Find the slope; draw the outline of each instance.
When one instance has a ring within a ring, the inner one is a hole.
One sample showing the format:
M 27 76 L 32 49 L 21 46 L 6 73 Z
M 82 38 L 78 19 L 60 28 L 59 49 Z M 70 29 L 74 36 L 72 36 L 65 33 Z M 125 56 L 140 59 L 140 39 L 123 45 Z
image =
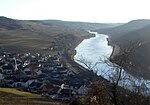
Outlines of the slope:
M 68 28 L 74 29 L 78 29 L 82 30 L 80 29 L 85 30 L 92 30 L 106 28 L 115 27 L 121 25 L 121 23 L 116 24 L 118 23 L 112 23 L 108 24 L 104 23 L 96 23 L 82 22 L 76 22 L 68 21 L 54 20 L 42 20 L 38 21 L 34 20 L 31 20 L 31 22 L 35 22 L 40 23 L 51 26 L 56 26 Z
M 97 31 L 100 33 L 104 33 L 110 35 L 111 39 L 111 43 L 118 45 L 122 48 L 127 48 L 125 47 L 133 46 L 133 44 L 136 44 L 136 46 L 131 55 L 129 61 L 130 63 L 131 61 L 134 66 L 134 69 L 130 70 L 126 70 L 129 72 L 137 76 L 141 76 L 146 78 L 150 78 L 149 76 L 150 72 L 149 70 L 150 60 L 149 55 L 150 57 L 150 20 L 135 20 L 128 23 L 118 27 L 109 29 L 99 30 Z M 118 58 L 116 56 L 116 61 L 114 60 L 116 63 Z
M 73 45 L 78 43 L 82 40 L 87 37 L 89 37 L 89 35 L 86 31 L 66 28 L 57 26 L 42 25 L 44 24 L 39 23 L 24 21 L 20 21 L 7 18 L 3 17 L 5 19 L 0 19 L 0 41 L 0 48 L 6 51 L 24 52 L 34 52 L 47 53 L 48 51 L 44 49 L 46 49 L 52 46 L 52 42 L 59 43 L 55 41 L 57 40 L 55 39 L 60 39 L 59 42 L 63 42 L 60 45 L 64 46 L 64 44 L 68 46 L 70 42 Z M 20 27 L 12 28 L 10 29 L 11 26 L 18 26 Z M 6 24 L 5 26 L 5 22 L 2 20 L 7 20 Z M 63 37 L 64 35 L 64 38 L 60 38 L 58 37 Z
M 114 40 L 120 37 L 129 32 L 140 29 L 146 26 L 150 25 L 150 20 L 142 19 L 138 20 L 134 20 L 122 25 L 116 27 L 110 28 L 109 28 L 94 30 L 100 33 L 110 35 L 112 40 L 112 41 L 116 41 Z
M 136 67 L 137 68 L 131 71 L 128 71 L 134 73 L 132 74 L 141 75 L 143 77 L 150 78 L 149 76 L 150 74 L 149 68 L 150 66 L 150 56 L 149 58 L 150 54 L 150 25 L 148 26 L 147 26 L 141 29 L 135 31 L 129 32 L 125 34 L 117 39 L 116 40 L 116 44 L 121 46 L 122 48 L 128 46 L 126 47 L 131 46 L 132 46 L 131 43 L 134 44 L 136 44 L 136 46 L 132 53 L 132 57 L 131 55 L 130 60 L 133 64 L 135 68 Z

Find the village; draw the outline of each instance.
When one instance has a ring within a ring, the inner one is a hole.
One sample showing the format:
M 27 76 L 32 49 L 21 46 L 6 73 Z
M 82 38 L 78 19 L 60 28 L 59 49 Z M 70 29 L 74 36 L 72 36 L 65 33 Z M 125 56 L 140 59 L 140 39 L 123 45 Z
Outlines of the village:
M 45 97 L 56 100 L 70 100 L 74 96 L 82 95 L 86 93 L 87 93 L 88 88 L 84 85 L 89 81 L 86 79 L 80 77 L 84 77 L 79 73 L 77 73 L 72 70 L 68 66 L 63 64 L 61 60 L 61 56 L 59 53 L 53 56 L 49 55 L 42 55 L 38 53 L 34 54 L 26 53 L 22 54 L 6 52 L 0 52 L 0 87 L 15 88 L 19 89 L 19 90 L 33 93 L 38 94 L 40 94 Z

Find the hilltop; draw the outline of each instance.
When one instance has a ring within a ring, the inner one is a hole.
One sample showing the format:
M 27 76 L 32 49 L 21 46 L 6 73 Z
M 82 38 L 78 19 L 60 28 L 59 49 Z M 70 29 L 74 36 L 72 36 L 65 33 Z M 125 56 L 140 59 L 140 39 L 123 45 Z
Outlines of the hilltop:
M 133 20 L 125 24 L 123 24 L 119 26 L 111 28 L 107 28 L 94 30 L 100 33 L 111 35 L 112 41 L 118 38 L 119 37 L 120 37 L 129 32 L 140 29 L 146 26 L 150 25 L 150 20 L 142 19 L 138 20 Z
M 23 27 L 16 21 L 18 20 L 15 20 L 1 16 L 0 17 L 0 28 L 2 28 L 10 30 L 19 29 Z

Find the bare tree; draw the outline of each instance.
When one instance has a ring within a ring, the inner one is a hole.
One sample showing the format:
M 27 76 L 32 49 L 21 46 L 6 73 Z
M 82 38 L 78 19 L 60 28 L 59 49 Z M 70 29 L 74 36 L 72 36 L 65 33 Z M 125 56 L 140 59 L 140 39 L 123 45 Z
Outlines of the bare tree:
M 148 90 L 144 81 L 143 84 L 142 84 L 138 86 L 137 85 L 134 80 L 132 85 L 135 87 L 135 91 L 133 93 L 133 90 L 131 91 L 124 89 L 119 86 L 120 81 L 128 79 L 130 79 L 125 77 L 123 67 L 129 68 L 134 66 L 130 60 L 131 53 L 133 52 L 135 48 L 137 48 L 140 44 L 135 43 L 126 48 L 122 49 L 121 48 L 121 53 L 114 59 L 117 60 L 117 64 L 110 62 L 110 60 L 109 59 L 101 60 L 94 64 L 90 61 L 88 61 L 82 57 L 83 58 L 77 61 L 81 63 L 85 66 L 89 69 L 89 70 L 94 71 L 95 66 L 99 64 L 100 63 L 104 63 L 108 65 L 112 71 L 115 69 L 115 71 L 112 76 L 111 74 L 109 80 L 112 83 L 107 83 L 103 81 L 98 81 L 94 82 L 91 84 L 91 88 L 88 95 L 90 98 L 88 98 L 91 102 L 91 97 L 97 97 L 95 98 L 94 98 L 96 103 L 100 103 L 98 104 L 101 105 L 109 103 L 115 105 L 120 105 L 120 104 L 124 105 L 128 104 L 132 105 L 133 104 L 137 104 L 141 105 L 144 103 L 145 105 L 150 103 L 149 101 L 150 101 L 147 90 Z M 145 93 L 145 95 L 144 95 L 140 93 Z M 142 98 L 145 97 L 145 99 Z M 124 99 L 121 99 L 122 98 Z

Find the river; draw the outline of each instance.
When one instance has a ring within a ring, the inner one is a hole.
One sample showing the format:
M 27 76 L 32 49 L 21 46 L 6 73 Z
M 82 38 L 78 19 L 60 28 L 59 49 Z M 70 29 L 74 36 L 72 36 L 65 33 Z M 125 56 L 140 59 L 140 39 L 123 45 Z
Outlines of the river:
M 95 36 L 88 39 L 83 40 L 75 49 L 77 53 L 76 54 L 74 57 L 74 61 L 88 69 L 92 70 L 97 73 L 97 75 L 101 76 L 110 81 L 114 81 L 117 75 L 118 71 L 116 68 L 111 66 L 104 62 L 111 56 L 112 50 L 113 52 L 113 47 L 108 45 L 108 41 L 107 40 L 108 36 L 103 34 L 98 34 L 97 32 L 93 32 L 89 31 L 89 33 L 96 35 Z M 145 89 L 146 89 L 146 93 L 143 93 L 149 95 L 150 95 L 150 80 L 145 80 L 142 78 L 137 78 L 128 73 L 124 70 L 122 70 L 122 74 L 120 82 L 119 80 L 119 85 L 127 89 L 131 90 L 135 90 L 135 86 L 140 86 Z

